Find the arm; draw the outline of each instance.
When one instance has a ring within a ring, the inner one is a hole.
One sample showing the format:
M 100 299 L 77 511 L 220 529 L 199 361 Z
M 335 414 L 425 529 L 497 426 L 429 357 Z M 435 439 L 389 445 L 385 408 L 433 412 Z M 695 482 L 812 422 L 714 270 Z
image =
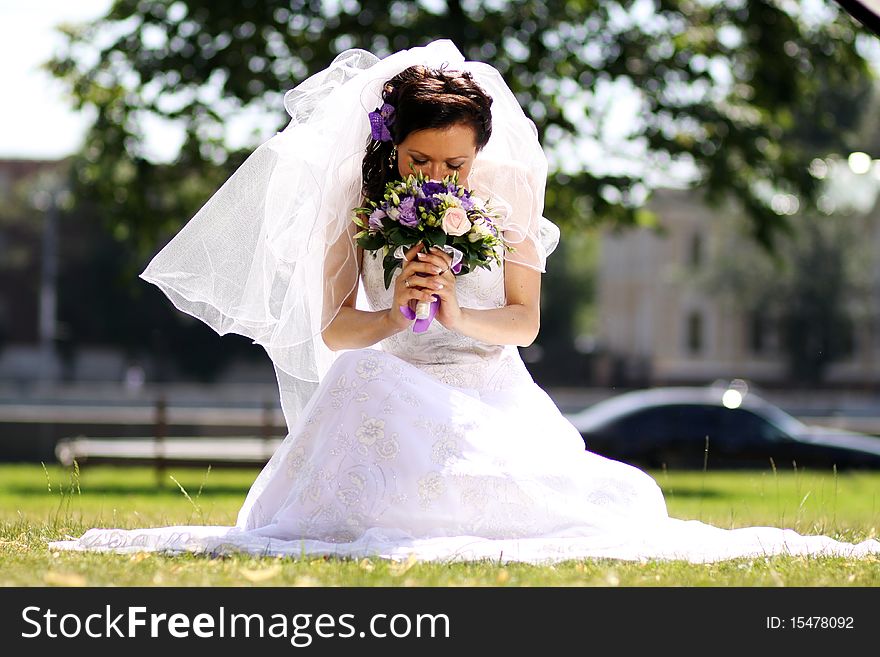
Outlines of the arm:
M 356 309 L 358 273 L 362 266 L 363 251 L 360 247 L 354 248 L 353 237 L 356 227 L 352 222 L 350 228 L 330 249 L 325 260 L 324 277 L 329 286 L 325 293 L 325 303 L 333 307 L 333 300 L 350 290 L 342 301 L 338 312 L 326 325 L 322 331 L 323 340 L 330 350 L 356 349 L 369 347 L 394 334 L 409 327 L 411 323 L 399 310 L 399 306 L 409 304 L 411 300 L 431 300 L 430 292 L 421 287 L 406 287 L 403 281 L 419 272 L 434 273 L 435 269 L 432 265 L 420 262 L 413 256 L 422 246 L 418 245 L 406 253 L 406 262 L 402 272 L 396 278 L 392 305 L 389 309 L 378 311 L 365 311 Z
M 444 287 L 434 292 L 442 301 L 436 318 L 447 328 L 477 340 L 491 344 L 511 344 L 525 347 L 531 344 L 537 336 L 540 325 L 540 272 L 527 266 L 509 261 L 505 261 L 504 276 L 506 306 L 500 308 L 486 309 L 460 308 L 455 295 L 455 277 L 450 271 L 427 280 L 437 279 Z M 517 244 L 517 250 L 530 261 L 535 261 L 529 255 L 535 255 L 534 246 L 527 239 Z M 426 257 L 425 261 L 440 262 L 448 267 L 449 257 L 445 253 L 439 252 Z
M 354 349 L 369 347 L 401 330 L 394 325 L 393 319 L 388 311 L 380 311 L 372 312 L 355 309 L 358 289 L 356 285 L 343 302 L 337 314 L 323 330 L 322 335 L 325 343 L 331 350 Z M 362 249 L 358 248 L 358 270 L 362 261 L 363 254 Z
M 451 328 L 474 339 L 492 344 L 512 344 L 523 347 L 529 346 L 536 339 L 540 325 L 540 279 L 541 273 L 524 265 L 509 262 L 505 264 L 505 285 L 506 305 L 500 308 L 479 310 L 462 307 L 460 318 Z

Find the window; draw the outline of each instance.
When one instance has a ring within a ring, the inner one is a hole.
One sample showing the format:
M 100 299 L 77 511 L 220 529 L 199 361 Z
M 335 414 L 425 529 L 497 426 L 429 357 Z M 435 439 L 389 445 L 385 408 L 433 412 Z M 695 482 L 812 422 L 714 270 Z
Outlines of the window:
M 703 241 L 702 236 L 698 233 L 694 233 L 691 238 L 689 253 L 689 263 L 691 267 L 696 268 L 702 264 L 703 258 Z
M 687 349 L 690 354 L 698 354 L 702 352 L 703 348 L 703 324 L 702 315 L 697 312 L 690 312 L 686 319 L 686 339 Z
M 748 335 L 749 347 L 752 353 L 757 354 L 765 353 L 767 347 L 766 338 L 768 327 L 768 322 L 765 314 L 760 310 L 755 310 L 749 315 L 748 322 Z
M 633 439 L 668 440 L 675 434 L 676 421 L 677 419 L 675 411 L 667 407 L 649 408 L 637 411 L 623 418 L 613 425 L 613 430 L 622 435 L 630 435 Z
M 719 448 L 730 452 L 766 444 L 778 443 L 784 439 L 782 432 L 765 419 L 745 409 L 720 409 L 721 419 L 719 430 L 717 437 Z
M 616 444 L 614 449 L 623 454 L 642 455 L 655 449 L 665 447 L 677 439 L 680 423 L 680 414 L 677 407 L 662 406 L 641 409 L 634 412 L 609 424 L 602 432 L 612 436 Z

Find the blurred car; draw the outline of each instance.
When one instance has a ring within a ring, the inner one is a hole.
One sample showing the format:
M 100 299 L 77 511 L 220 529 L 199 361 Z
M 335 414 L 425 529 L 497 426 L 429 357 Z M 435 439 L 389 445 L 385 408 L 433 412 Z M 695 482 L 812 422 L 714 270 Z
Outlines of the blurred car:
M 657 388 L 624 393 L 597 403 L 580 412 L 566 415 L 583 437 L 588 450 L 613 459 L 641 466 L 689 469 L 716 468 L 772 468 L 771 461 L 778 468 L 804 467 L 849 469 L 854 468 L 880 468 L 880 438 L 850 431 L 807 425 L 753 393 L 732 388 L 712 386 Z

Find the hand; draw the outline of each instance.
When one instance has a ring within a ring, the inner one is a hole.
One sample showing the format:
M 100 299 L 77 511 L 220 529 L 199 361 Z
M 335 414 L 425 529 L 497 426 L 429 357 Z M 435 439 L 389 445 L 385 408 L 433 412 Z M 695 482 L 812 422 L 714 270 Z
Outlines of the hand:
M 438 285 L 442 287 L 445 284 L 434 281 L 445 265 L 427 258 L 423 260 L 417 257 L 424 249 L 423 243 L 419 242 L 405 253 L 402 271 L 397 276 L 394 283 L 394 290 L 392 306 L 388 311 L 392 324 L 402 330 L 406 328 L 411 324 L 412 320 L 406 318 L 400 311 L 399 306 L 409 306 L 414 309 L 415 305 L 420 301 L 432 302 L 433 298 L 432 293 L 439 295 Z
M 452 257 L 438 247 L 432 247 L 428 252 L 420 251 L 415 253 L 416 259 L 435 268 L 436 273 L 419 282 L 434 293 L 441 301 L 435 319 L 448 329 L 453 330 L 456 324 L 460 319 L 462 312 L 457 300 L 456 291 L 456 278 L 451 269 Z

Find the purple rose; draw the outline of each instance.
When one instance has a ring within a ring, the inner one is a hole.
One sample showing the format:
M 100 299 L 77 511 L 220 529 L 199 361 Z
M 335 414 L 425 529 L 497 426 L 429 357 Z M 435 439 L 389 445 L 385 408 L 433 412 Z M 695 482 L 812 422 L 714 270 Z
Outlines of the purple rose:
M 422 198 L 418 199 L 416 203 L 418 208 L 431 212 L 440 204 L 440 200 L 432 197 L 428 198 Z
M 440 182 L 436 181 L 427 181 L 422 184 L 422 190 L 427 196 L 431 196 L 437 194 L 444 193 L 448 191 L 446 185 Z
M 401 202 L 398 208 L 399 210 L 399 222 L 403 225 L 409 227 L 415 227 L 418 223 L 418 218 L 415 207 L 415 199 L 412 197 L 406 197 Z
M 467 192 L 460 198 L 461 206 L 467 211 L 471 211 L 474 207 L 474 203 L 471 199 L 469 194 Z
M 381 229 L 383 225 L 381 220 L 387 216 L 385 212 L 381 209 L 376 208 L 370 215 L 368 224 L 370 229 L 377 230 Z

